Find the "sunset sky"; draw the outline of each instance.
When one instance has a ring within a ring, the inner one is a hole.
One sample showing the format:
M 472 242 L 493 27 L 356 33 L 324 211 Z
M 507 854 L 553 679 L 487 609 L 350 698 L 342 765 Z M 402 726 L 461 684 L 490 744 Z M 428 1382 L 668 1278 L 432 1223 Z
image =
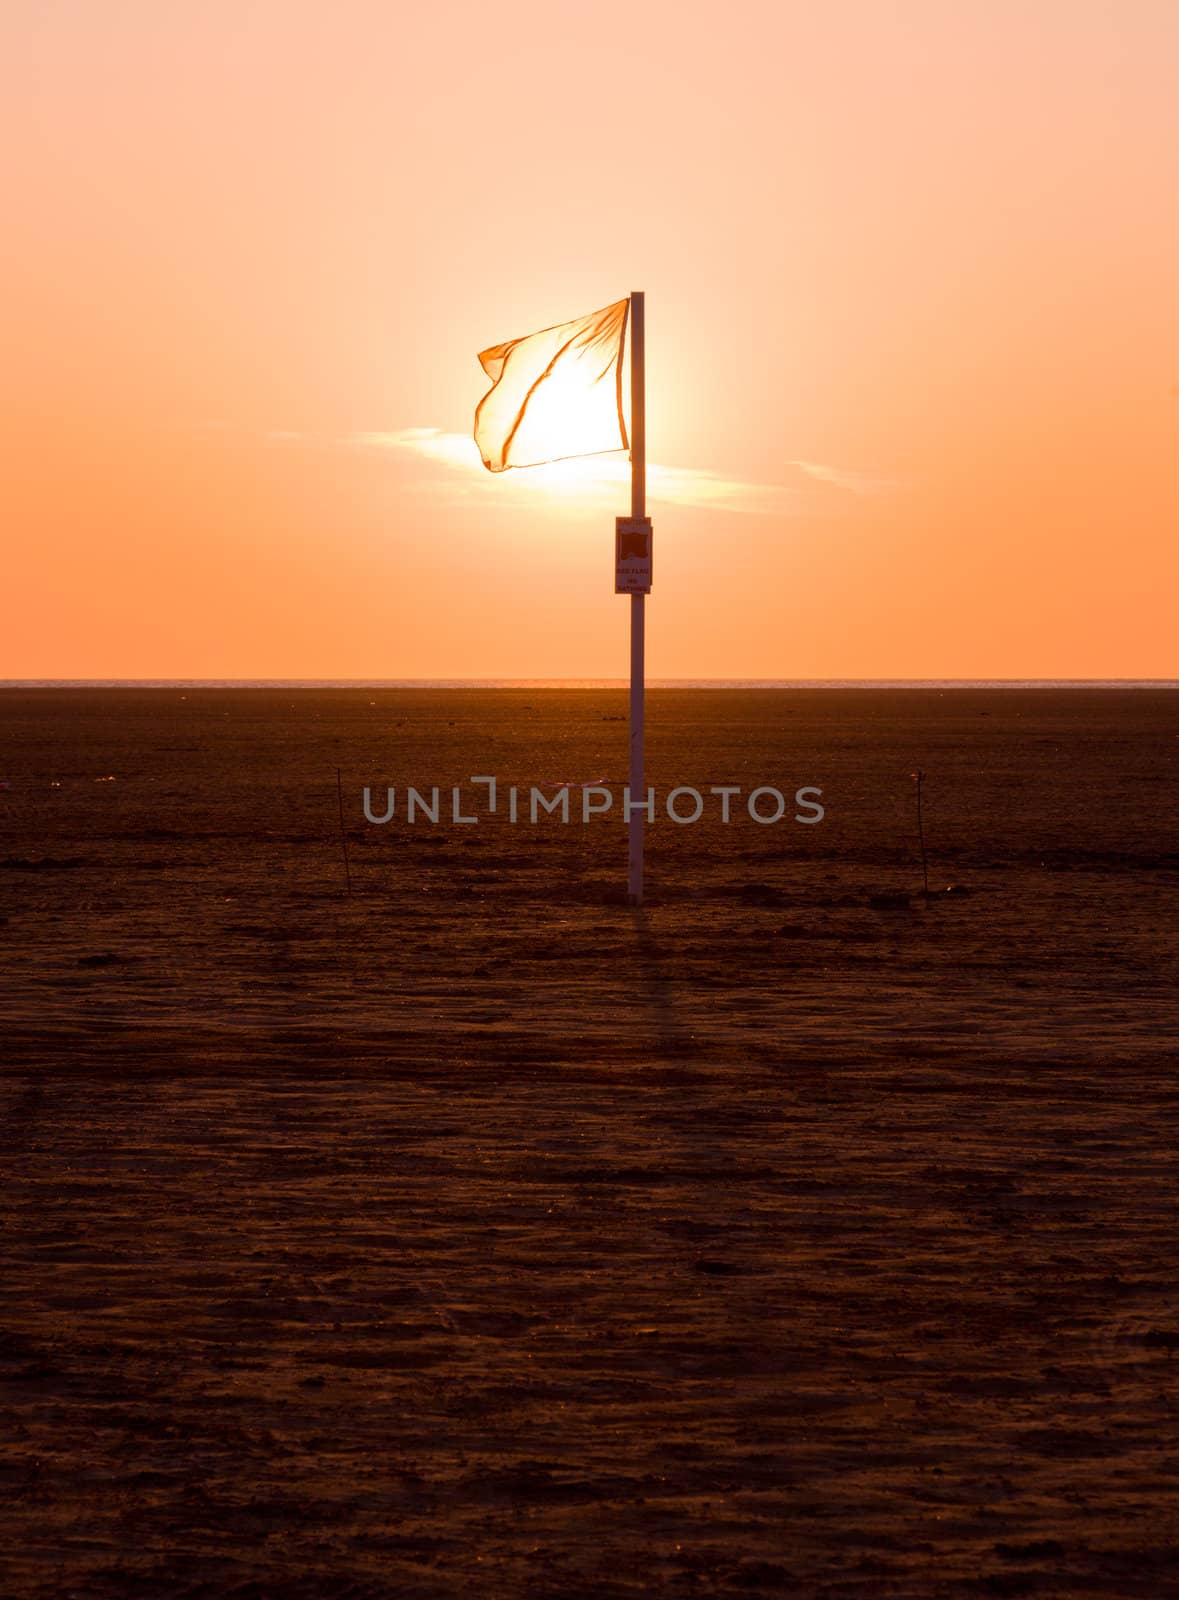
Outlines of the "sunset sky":
M 0 12 L 3 382 L 4 610 L 0 678 L 624 677 L 628 602 L 613 595 L 613 516 L 628 509 L 624 459 L 488 474 L 470 437 L 483 349 L 645 290 L 655 588 L 649 605 L 648 670 L 652 677 L 1179 677 L 1179 7 L 1174 0 L 769 0 L 398 4 L 390 0 L 6 0 Z

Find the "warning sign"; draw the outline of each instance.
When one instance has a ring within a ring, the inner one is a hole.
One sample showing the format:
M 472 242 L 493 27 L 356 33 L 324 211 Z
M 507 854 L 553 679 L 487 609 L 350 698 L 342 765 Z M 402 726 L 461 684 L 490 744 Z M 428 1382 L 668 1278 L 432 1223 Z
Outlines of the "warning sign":
M 650 593 L 652 579 L 652 551 L 653 533 L 650 519 L 620 518 L 616 518 L 616 593 Z

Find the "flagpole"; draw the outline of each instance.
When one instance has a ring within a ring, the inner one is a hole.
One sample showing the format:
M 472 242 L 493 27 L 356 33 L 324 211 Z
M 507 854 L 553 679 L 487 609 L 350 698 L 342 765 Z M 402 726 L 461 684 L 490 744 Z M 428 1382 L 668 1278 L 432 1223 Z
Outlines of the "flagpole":
M 644 810 L 638 808 L 646 798 L 644 779 L 645 659 L 645 592 L 631 594 L 629 762 L 629 794 L 634 805 L 628 821 L 628 900 L 633 906 L 643 903 Z M 644 292 L 630 293 L 629 326 L 631 377 L 631 519 L 642 520 L 646 515 Z

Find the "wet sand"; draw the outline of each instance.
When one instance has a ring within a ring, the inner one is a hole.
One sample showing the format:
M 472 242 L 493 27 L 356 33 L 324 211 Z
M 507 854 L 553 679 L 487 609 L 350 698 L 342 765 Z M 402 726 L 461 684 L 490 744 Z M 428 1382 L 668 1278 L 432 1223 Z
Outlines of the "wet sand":
M 652 691 L 648 778 L 655 785 L 821 787 L 821 825 L 658 821 L 650 836 L 648 904 L 624 904 L 625 838 L 620 822 L 366 823 L 360 788 L 510 783 L 625 781 L 625 698 L 620 691 L 166 691 L 0 690 L 0 1154 L 0 1592 L 12 1600 L 135 1597 L 557 1597 L 754 1594 L 813 1597 L 1160 1596 L 1179 1591 L 1179 1296 L 1175 1177 L 1179 1122 L 1179 692 L 1138 690 Z M 923 897 L 911 772 L 921 766 L 932 894 Z M 352 891 L 346 893 L 335 770 L 342 769 Z

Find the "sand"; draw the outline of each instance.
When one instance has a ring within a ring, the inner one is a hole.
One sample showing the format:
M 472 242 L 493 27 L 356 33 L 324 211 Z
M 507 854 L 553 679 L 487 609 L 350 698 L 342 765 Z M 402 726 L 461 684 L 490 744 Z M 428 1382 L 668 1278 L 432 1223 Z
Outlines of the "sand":
M 11 1600 L 135 1597 L 555 1597 L 762 1594 L 806 1597 L 1159 1596 L 1179 1592 L 1178 1005 L 1179 693 L 1159 690 L 652 691 L 649 704 L 651 782 L 822 788 L 823 823 L 655 825 L 645 908 L 624 905 L 625 839 L 619 822 L 370 826 L 360 788 L 466 782 L 625 781 L 625 699 L 619 691 L 158 691 L 0 691 L 1 1145 L 0 1592 Z M 921 766 L 932 895 L 923 897 L 911 772 Z M 335 769 L 342 770 L 353 893 L 345 893 Z

